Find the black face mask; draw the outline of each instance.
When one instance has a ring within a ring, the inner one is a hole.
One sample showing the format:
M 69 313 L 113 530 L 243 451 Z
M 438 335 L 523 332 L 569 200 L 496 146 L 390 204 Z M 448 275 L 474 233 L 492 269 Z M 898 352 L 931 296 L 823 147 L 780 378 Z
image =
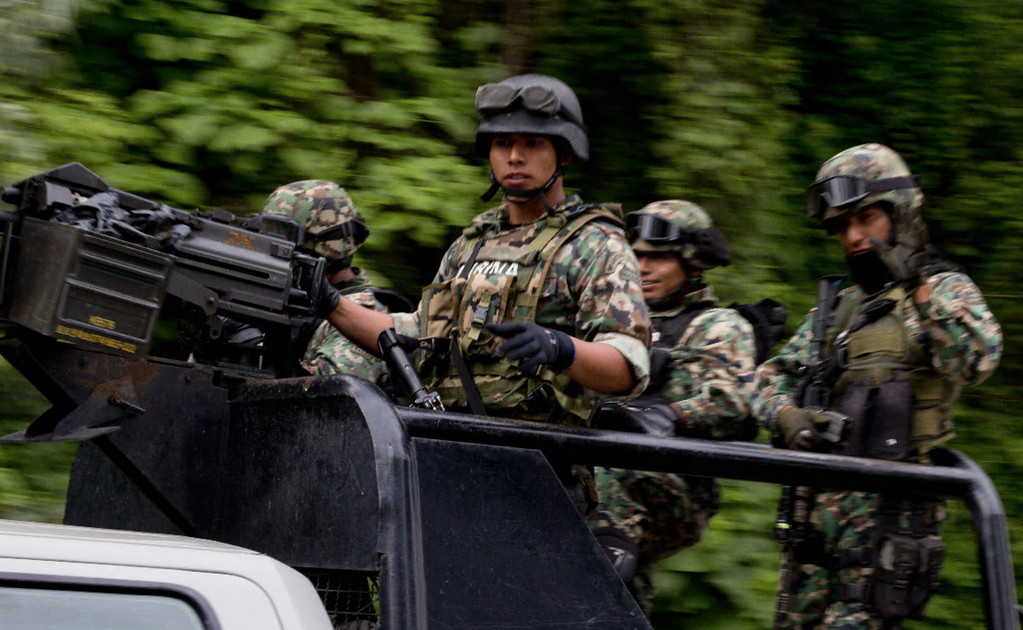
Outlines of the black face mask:
M 882 290 L 886 284 L 894 280 L 891 272 L 881 260 L 875 250 L 872 248 L 866 251 L 854 254 L 847 254 L 846 258 L 852 280 L 863 288 L 868 295 L 872 295 Z

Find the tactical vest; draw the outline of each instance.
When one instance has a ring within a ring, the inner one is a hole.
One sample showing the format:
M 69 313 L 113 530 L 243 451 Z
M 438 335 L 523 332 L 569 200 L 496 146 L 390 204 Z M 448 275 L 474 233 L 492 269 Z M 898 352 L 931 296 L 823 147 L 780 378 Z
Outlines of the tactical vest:
M 616 205 L 596 206 L 578 204 L 564 209 L 536 225 L 512 246 L 487 241 L 499 235 L 496 226 L 472 225 L 463 232 L 465 243 L 451 264 L 454 274 L 450 280 L 427 286 L 423 291 L 420 336 L 426 352 L 418 370 L 428 388 L 438 392 L 447 407 L 467 407 L 467 394 L 451 358 L 451 345 L 456 343 L 486 409 L 491 413 L 523 419 L 548 420 L 555 408 L 568 412 L 564 422 L 587 425 L 595 409 L 596 398 L 566 375 L 543 367 L 535 375 L 525 373 L 496 349 L 505 341 L 483 329 L 486 324 L 513 320 L 535 321 L 538 301 L 556 252 L 592 220 L 603 220 L 622 227 L 620 209 Z
M 651 343 L 651 348 L 657 348 L 669 350 L 673 350 L 694 320 L 708 310 L 715 307 L 713 301 L 706 301 L 695 304 L 673 317 L 653 319 L 652 326 L 655 336 Z
M 862 411 L 862 405 L 876 405 L 883 415 L 886 396 L 884 383 L 908 382 L 908 391 L 912 394 L 904 417 L 871 419 L 863 430 L 869 436 L 874 431 L 874 445 L 872 453 L 848 452 L 883 458 L 885 450 L 908 452 L 908 456 L 923 455 L 929 450 L 953 438 L 953 413 L 960 386 L 940 376 L 932 365 L 930 353 L 914 339 L 905 325 L 908 296 L 902 288 L 897 286 L 888 289 L 873 301 L 889 299 L 896 303 L 887 313 L 852 332 L 847 332 L 867 305 L 847 295 L 841 298 L 827 332 L 825 353 L 842 370 L 832 390 L 832 406 L 852 417 Z M 897 438 L 877 434 L 891 430 L 881 427 L 882 422 L 896 423 L 895 431 L 910 438 L 909 445 L 896 444 Z

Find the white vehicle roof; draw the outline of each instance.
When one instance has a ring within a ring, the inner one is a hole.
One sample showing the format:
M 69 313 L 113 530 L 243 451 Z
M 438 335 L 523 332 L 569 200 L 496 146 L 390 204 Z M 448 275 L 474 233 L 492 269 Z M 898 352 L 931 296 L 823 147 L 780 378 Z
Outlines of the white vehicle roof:
M 310 582 L 298 572 L 269 556 L 228 544 L 179 536 L 0 520 L 0 578 L 11 575 L 51 577 L 57 584 L 62 579 L 85 579 L 147 582 L 182 586 L 203 596 L 221 619 L 222 629 L 236 626 L 229 620 L 244 621 L 249 627 L 328 630 L 332 627 L 318 595 Z M 254 626 L 249 616 L 265 621 Z

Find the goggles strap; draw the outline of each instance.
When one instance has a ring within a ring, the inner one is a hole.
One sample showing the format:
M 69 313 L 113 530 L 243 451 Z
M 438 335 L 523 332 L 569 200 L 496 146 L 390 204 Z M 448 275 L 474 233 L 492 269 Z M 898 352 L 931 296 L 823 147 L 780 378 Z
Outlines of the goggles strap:
M 866 190 L 870 192 L 887 191 L 892 190 L 914 188 L 919 187 L 916 176 L 905 176 L 872 180 L 866 182 Z

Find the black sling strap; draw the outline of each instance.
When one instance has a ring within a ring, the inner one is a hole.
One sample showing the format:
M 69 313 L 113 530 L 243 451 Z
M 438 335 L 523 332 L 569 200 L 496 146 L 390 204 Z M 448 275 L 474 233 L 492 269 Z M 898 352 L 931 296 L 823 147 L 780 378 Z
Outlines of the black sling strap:
M 452 333 L 450 340 L 451 344 L 451 358 L 466 394 L 466 398 L 473 415 L 488 416 L 480 394 L 475 384 L 474 380 L 465 363 L 460 350 L 456 326 Z M 481 235 L 464 266 L 458 276 L 462 279 L 467 279 L 471 268 L 475 262 L 485 240 L 485 236 Z
M 453 334 L 451 338 L 451 357 L 466 394 L 466 399 L 473 414 L 480 416 L 486 416 L 488 415 L 472 376 L 467 367 L 460 351 L 457 336 Z

